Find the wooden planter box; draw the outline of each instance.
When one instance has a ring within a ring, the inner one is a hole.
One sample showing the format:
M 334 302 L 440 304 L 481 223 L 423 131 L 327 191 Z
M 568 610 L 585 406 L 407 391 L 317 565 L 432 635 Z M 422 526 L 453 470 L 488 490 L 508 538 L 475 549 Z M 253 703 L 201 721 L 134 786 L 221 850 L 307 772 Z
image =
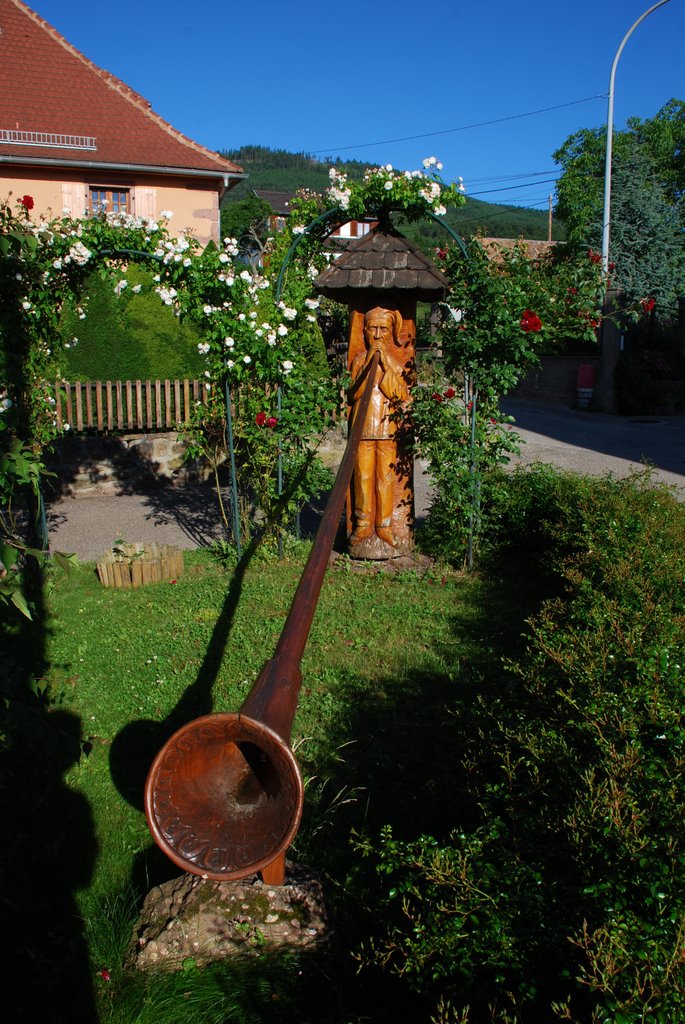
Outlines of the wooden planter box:
M 113 551 L 106 554 L 97 564 L 98 577 L 103 586 L 118 588 L 137 588 L 149 583 L 178 578 L 183 572 L 183 551 L 169 545 L 147 544 L 125 544 L 116 547 Z

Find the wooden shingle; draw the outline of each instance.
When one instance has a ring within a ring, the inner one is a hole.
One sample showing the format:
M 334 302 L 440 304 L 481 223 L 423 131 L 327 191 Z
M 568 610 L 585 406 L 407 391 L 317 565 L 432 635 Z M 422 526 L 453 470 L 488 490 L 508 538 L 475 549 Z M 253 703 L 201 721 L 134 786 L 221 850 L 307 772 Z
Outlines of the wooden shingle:
M 402 295 L 412 292 L 418 301 L 429 302 L 439 301 L 445 297 L 449 288 L 449 281 L 420 250 L 400 233 L 389 227 L 380 225 L 366 235 L 351 244 L 346 252 L 318 278 L 315 284 L 317 291 L 329 298 L 348 304 L 358 298 L 360 291 L 370 291 L 396 292 Z

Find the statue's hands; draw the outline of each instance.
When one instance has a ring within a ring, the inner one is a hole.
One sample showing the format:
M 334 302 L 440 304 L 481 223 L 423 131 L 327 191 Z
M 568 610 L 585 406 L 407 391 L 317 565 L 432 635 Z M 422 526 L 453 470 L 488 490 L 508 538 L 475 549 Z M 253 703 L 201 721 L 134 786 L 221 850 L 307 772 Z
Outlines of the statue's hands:
M 383 370 L 387 370 L 387 365 L 385 349 L 380 341 L 376 341 L 372 343 L 370 351 L 370 357 L 376 352 L 379 352 L 379 365 Z

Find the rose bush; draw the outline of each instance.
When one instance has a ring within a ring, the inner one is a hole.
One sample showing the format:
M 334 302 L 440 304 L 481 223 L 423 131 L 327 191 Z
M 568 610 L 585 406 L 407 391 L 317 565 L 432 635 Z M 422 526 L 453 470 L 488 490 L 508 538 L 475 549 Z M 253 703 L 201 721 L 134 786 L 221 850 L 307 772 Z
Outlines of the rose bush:
M 599 322 L 598 305 L 603 286 L 601 266 L 586 254 L 557 247 L 552 254 L 531 258 L 523 242 L 511 248 L 491 245 L 486 249 L 477 238 L 466 243 L 467 260 L 458 246 L 448 246 L 435 252 L 441 268 L 452 284 L 441 328 L 433 340 L 434 349 L 442 351 L 438 379 L 431 388 L 418 388 L 414 400 L 415 452 L 427 460 L 435 492 L 426 532 L 427 546 L 441 554 L 471 566 L 485 507 L 483 487 L 487 488 L 489 471 L 509 458 L 519 442 L 510 422 L 499 411 L 499 398 L 512 389 L 543 350 L 567 340 L 595 340 Z

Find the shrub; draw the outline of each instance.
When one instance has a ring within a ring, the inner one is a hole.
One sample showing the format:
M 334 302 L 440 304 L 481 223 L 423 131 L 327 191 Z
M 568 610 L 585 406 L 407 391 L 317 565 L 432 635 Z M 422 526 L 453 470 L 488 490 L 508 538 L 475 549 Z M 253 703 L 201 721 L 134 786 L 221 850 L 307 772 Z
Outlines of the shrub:
M 196 347 L 201 336 L 191 325 L 183 324 L 152 290 L 152 271 L 135 264 L 130 264 L 124 276 L 129 284 L 117 295 L 110 280 L 93 273 L 87 281 L 82 299 L 69 302 L 61 317 L 60 334 L 66 347 L 64 373 L 68 380 L 96 380 L 177 379 L 200 377 L 204 371 L 204 363 Z M 81 310 L 87 311 L 85 318 L 81 319 Z
M 465 790 L 445 806 L 479 808 L 474 821 L 446 815 L 446 835 L 399 843 L 388 830 L 381 836 L 377 868 L 385 880 L 389 929 L 367 957 L 406 975 L 419 990 L 442 999 L 442 1019 L 479 1021 L 665 1022 L 676 1024 L 685 1015 L 685 789 L 685 726 L 682 697 L 685 656 L 685 510 L 665 487 L 654 487 L 648 472 L 625 480 L 584 478 L 537 467 L 511 476 L 497 536 L 491 540 L 485 565 L 501 596 L 503 567 L 518 581 L 526 564 L 533 575 L 543 565 L 544 596 L 527 624 L 523 648 L 505 660 L 503 676 L 479 684 L 479 692 L 458 706 L 468 744 L 461 764 Z

